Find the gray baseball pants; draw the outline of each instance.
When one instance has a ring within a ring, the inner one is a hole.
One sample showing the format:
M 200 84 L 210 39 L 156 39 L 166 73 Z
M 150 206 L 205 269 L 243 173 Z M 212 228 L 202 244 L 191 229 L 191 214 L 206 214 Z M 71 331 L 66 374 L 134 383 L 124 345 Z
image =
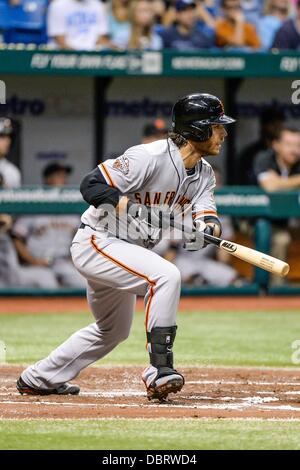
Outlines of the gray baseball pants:
M 180 286 L 181 282 L 179 270 L 171 263 L 165 260 L 155 253 L 144 248 L 116 238 L 107 238 L 100 232 L 96 232 L 87 226 L 83 229 L 79 229 L 72 243 L 71 252 L 73 261 L 77 269 L 87 279 L 87 296 L 89 305 L 95 318 L 95 322 L 75 333 L 46 358 L 27 368 L 22 375 L 23 380 L 30 386 L 42 388 L 53 388 L 73 379 L 87 366 L 102 358 L 128 337 L 135 308 L 136 295 L 143 296 L 145 300 L 146 317 L 145 322 L 147 331 L 151 331 L 155 327 L 175 326 L 176 322 L 176 316 L 180 295 Z

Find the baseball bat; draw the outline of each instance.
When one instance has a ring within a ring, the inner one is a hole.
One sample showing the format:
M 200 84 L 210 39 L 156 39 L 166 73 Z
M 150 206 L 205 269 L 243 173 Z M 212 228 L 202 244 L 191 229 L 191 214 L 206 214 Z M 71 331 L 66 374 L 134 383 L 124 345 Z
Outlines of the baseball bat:
M 265 270 L 283 277 L 287 275 L 291 267 L 285 262 L 251 248 L 226 240 L 207 234 L 204 234 L 204 240 L 208 243 L 213 244 L 223 250 L 240 259 Z
M 284 277 L 289 273 L 290 267 L 288 263 L 256 250 L 242 245 L 207 234 L 202 232 L 206 243 L 212 244 L 238 258 L 260 268 L 283 277 Z M 173 216 L 170 220 L 170 226 L 183 231 L 187 231 L 187 227 L 184 227 L 181 223 L 177 223 Z M 160 222 L 160 227 L 162 227 L 162 213 L 159 214 Z M 188 233 L 192 233 L 189 229 Z

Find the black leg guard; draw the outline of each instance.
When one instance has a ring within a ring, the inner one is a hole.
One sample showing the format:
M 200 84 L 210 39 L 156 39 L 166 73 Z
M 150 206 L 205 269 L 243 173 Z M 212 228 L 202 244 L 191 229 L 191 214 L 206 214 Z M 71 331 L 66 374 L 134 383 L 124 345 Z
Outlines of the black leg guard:
M 158 399 L 161 401 L 166 399 L 170 393 L 176 393 L 181 390 L 184 384 L 184 377 L 174 369 L 173 362 L 173 354 L 172 349 L 176 334 L 177 326 L 172 326 L 170 327 L 156 327 L 147 333 L 148 348 L 151 366 L 144 371 L 143 380 L 146 386 L 148 399 Z
M 173 354 L 172 349 L 176 334 L 177 326 L 170 327 L 156 327 L 151 330 L 151 332 L 147 332 L 148 352 L 149 350 L 150 361 L 151 365 L 157 368 L 166 367 L 173 369 Z

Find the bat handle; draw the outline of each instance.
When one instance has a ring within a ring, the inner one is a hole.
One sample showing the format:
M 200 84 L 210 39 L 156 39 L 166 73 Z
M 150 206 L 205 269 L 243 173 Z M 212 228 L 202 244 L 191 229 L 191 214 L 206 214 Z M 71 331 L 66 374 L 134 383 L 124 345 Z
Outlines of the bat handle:
M 221 244 L 223 240 L 221 238 L 215 237 L 215 236 L 204 233 L 204 239 L 206 243 L 212 244 L 216 246 L 220 247 Z

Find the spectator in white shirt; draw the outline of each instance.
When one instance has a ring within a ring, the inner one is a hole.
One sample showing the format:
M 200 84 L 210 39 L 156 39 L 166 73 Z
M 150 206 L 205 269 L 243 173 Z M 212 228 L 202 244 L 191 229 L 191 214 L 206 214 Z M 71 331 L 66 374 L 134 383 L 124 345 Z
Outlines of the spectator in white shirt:
M 1 117 L 0 120 L 0 188 L 8 188 L 19 187 L 21 184 L 21 175 L 20 171 L 14 164 L 7 160 L 6 156 L 8 155 L 11 145 L 11 141 L 13 130 L 12 123 L 10 119 L 5 117 Z
M 50 4 L 48 12 L 48 35 L 50 39 L 50 45 L 60 49 L 73 50 L 93 50 L 111 47 L 111 43 L 108 37 L 108 22 L 106 9 L 103 3 L 98 0 L 53 0 Z

